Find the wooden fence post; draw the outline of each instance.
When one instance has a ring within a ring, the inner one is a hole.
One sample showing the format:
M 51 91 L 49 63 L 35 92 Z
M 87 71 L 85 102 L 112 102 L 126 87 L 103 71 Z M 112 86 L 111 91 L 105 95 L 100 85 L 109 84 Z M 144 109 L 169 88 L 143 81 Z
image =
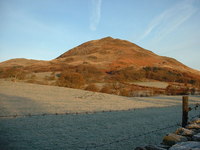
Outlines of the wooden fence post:
M 185 127 L 187 125 L 188 121 L 188 110 L 189 112 L 188 103 L 188 96 L 183 96 L 182 99 L 182 127 Z

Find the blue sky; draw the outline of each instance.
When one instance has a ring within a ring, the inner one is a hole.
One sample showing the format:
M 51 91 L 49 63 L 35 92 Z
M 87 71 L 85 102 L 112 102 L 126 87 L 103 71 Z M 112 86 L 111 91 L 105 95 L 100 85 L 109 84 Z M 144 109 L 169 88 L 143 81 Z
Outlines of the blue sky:
M 180 61 L 190 67 L 200 70 L 200 0 L 0 0 L 0 61 L 7 60 L 13 58 L 23 58 L 45 60 L 52 60 L 68 50 L 85 42 L 91 40 L 98 39 L 109 36 L 122 39 L 128 40 L 142 47 L 150 50 L 160 55 L 172 57 Z

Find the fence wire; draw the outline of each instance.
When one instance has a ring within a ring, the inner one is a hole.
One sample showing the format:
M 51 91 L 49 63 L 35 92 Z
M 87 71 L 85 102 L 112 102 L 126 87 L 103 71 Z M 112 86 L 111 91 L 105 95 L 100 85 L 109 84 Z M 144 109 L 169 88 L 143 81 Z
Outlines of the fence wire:
M 93 149 L 106 146 L 125 141 L 128 141 L 133 139 L 137 139 L 137 138 L 145 136 L 153 133 L 157 133 L 157 132 L 172 128 L 177 127 L 181 127 L 181 126 L 180 122 L 176 122 L 178 123 L 174 124 L 161 128 L 154 130 L 148 132 L 133 136 L 130 136 L 116 140 L 112 141 L 111 142 L 97 145 L 83 147 L 79 147 L 86 150 L 91 149 Z M 196 105 L 192 108 L 190 109 L 193 110 L 197 110 L 198 107 L 200 110 L 200 104 L 194 104 Z M 200 117 L 200 114 L 197 115 L 189 117 L 191 118 L 189 119 L 192 119 L 198 117 Z
M 198 109 L 200 109 L 200 103 L 196 103 L 196 105 L 195 103 L 193 107 L 189 107 L 189 111 L 195 110 L 196 111 Z
M 46 116 L 61 115 L 72 115 L 87 114 L 94 114 L 98 113 L 113 112 L 119 112 L 130 111 L 134 111 L 137 109 L 129 109 L 127 110 L 109 110 L 95 111 L 79 112 L 72 112 L 56 113 L 49 113 L 33 114 L 30 113 L 26 114 L 21 114 L 5 115 L 0 115 L 0 118 L 10 118 L 23 117 L 27 117 L 42 116 Z
M 129 136 L 115 140 L 111 141 L 111 142 L 93 145 L 92 144 L 84 147 L 78 147 L 85 150 L 94 149 L 107 146 L 110 145 L 122 142 L 129 141 L 133 139 L 136 139 L 141 137 L 146 136 L 153 133 L 157 133 L 157 132 L 172 128 L 177 127 L 181 127 L 181 123 L 179 122 L 176 123 L 162 128 L 160 128 L 155 130 L 149 131 L 145 133 L 140 134 L 131 136 Z M 13 117 L 11 118 L 20 117 L 27 117 L 38 116 L 42 116 L 59 115 L 74 115 L 83 114 L 100 113 L 98 112 L 83 112 L 79 113 L 77 112 L 75 113 L 55 113 L 49 114 L 51 113 L 45 114 L 47 113 L 39 114 L 34 114 L 18 115 L 20 114 L 10 115 L 0 116 L 0 118 L 4 118 Z M 195 103 L 193 107 L 189 107 L 189 111 L 195 111 L 200 110 L 200 103 Z M 191 116 L 190 115 L 189 119 L 194 119 L 192 118 L 200 117 L 200 114 L 197 115 Z M 110 110 L 108 111 L 100 111 L 103 112 L 111 112 Z M 132 109 L 127 110 L 129 111 Z
M 197 110 L 200 110 L 200 103 L 196 103 L 196 105 L 195 103 L 193 107 L 189 107 L 189 112 L 192 111 L 196 111 L 200 112 Z M 190 118 L 188 119 L 193 119 L 199 117 L 200 117 L 200 114 L 194 116 L 190 116 Z
M 93 149 L 106 146 L 109 145 L 110 145 L 121 142 L 128 141 L 133 139 L 137 139 L 137 138 L 141 137 L 154 133 L 164 130 L 171 128 L 181 126 L 179 125 L 181 124 L 178 123 L 165 127 L 154 130 L 144 133 L 133 136 L 130 136 L 116 140 L 112 141 L 108 143 L 101 144 L 92 146 L 80 147 L 81 148 L 86 150 L 91 149 Z

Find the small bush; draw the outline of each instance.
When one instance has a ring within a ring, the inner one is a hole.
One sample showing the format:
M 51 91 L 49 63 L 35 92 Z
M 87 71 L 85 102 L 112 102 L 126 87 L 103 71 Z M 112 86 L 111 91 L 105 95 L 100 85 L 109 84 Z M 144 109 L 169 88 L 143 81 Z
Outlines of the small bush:
M 24 68 L 20 67 L 13 67 L 11 68 L 6 69 L 2 70 L 1 71 L 1 76 L 0 74 L 1 78 L 10 78 L 14 81 L 17 80 L 21 80 L 25 79 L 25 78 L 27 74 L 27 72 L 22 69 Z
M 99 91 L 98 87 L 94 84 L 90 84 L 84 89 L 89 91 L 98 92 Z
M 104 85 L 100 91 L 100 92 L 110 94 L 112 94 L 112 90 L 110 85 L 106 84 L 107 85 Z
M 85 83 L 85 81 L 82 75 L 78 73 L 62 72 L 60 76 L 57 81 L 57 85 L 60 86 L 72 88 L 81 88 Z
M 99 80 L 103 73 L 101 72 L 103 71 L 101 71 L 94 66 L 90 65 L 79 65 L 81 66 L 76 66 L 76 69 L 75 67 L 74 72 L 76 72 L 82 75 L 84 78 L 88 83 L 93 82 L 95 82 Z
M 188 87 L 180 86 L 169 85 L 166 89 L 167 94 L 170 95 L 188 95 L 190 91 L 190 89 Z
M 124 88 L 124 85 L 119 82 L 115 82 L 111 84 L 110 88 L 116 91 L 118 91 L 122 88 Z
M 55 80 L 55 74 L 51 74 L 50 76 L 45 76 L 45 80 L 50 81 Z
M 111 76 L 112 80 L 116 81 L 125 82 L 123 81 L 127 82 L 130 82 L 135 81 L 141 79 L 145 77 L 145 71 L 143 70 L 137 70 L 131 67 L 127 67 L 129 68 L 126 68 L 116 71 L 107 72 L 107 74 L 109 74 Z
M 120 89 L 120 95 L 123 96 L 130 96 L 130 91 L 126 89 Z

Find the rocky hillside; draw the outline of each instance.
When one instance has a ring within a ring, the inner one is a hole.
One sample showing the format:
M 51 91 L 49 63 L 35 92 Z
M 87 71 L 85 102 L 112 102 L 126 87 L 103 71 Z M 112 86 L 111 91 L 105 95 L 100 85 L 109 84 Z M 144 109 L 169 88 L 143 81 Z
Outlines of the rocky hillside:
M 117 39 L 115 39 L 111 37 L 107 37 L 99 40 L 95 40 L 84 43 L 68 51 L 60 56 L 55 60 L 53 61 L 60 61 L 65 62 L 72 65 L 89 64 L 94 65 L 99 68 L 99 67 L 102 68 L 110 70 L 114 70 L 129 67 L 139 68 L 147 66 L 160 67 L 166 67 L 184 71 L 198 72 L 194 70 L 171 58 L 167 57 L 159 56 L 154 53 L 128 41 Z
M 135 81 L 159 81 L 166 82 L 170 85 L 167 90 L 172 92 L 175 88 L 179 91 L 174 93 L 178 94 L 185 93 L 185 90 L 200 87 L 200 72 L 188 67 L 174 59 L 168 57 L 160 56 L 135 44 L 125 40 L 117 39 L 111 37 L 108 37 L 97 40 L 89 41 L 69 50 L 55 59 L 49 61 L 45 61 L 22 59 L 13 59 L 0 63 L 0 78 L 12 78 L 26 80 L 25 75 L 28 75 L 32 82 L 33 78 L 39 73 L 49 72 L 49 76 L 47 75 L 36 83 L 45 83 L 41 80 L 53 80 L 44 84 L 50 84 L 74 88 L 84 88 L 88 90 L 98 91 L 115 94 L 126 95 L 135 95 L 129 91 L 140 90 L 145 90 L 154 89 L 152 86 L 148 87 L 134 84 Z M 157 89 L 158 93 L 163 93 L 163 89 Z M 183 89 L 183 85 L 187 85 L 187 88 Z M 178 82 L 178 89 L 177 84 L 173 85 Z M 99 87 L 96 87 L 98 83 Z

